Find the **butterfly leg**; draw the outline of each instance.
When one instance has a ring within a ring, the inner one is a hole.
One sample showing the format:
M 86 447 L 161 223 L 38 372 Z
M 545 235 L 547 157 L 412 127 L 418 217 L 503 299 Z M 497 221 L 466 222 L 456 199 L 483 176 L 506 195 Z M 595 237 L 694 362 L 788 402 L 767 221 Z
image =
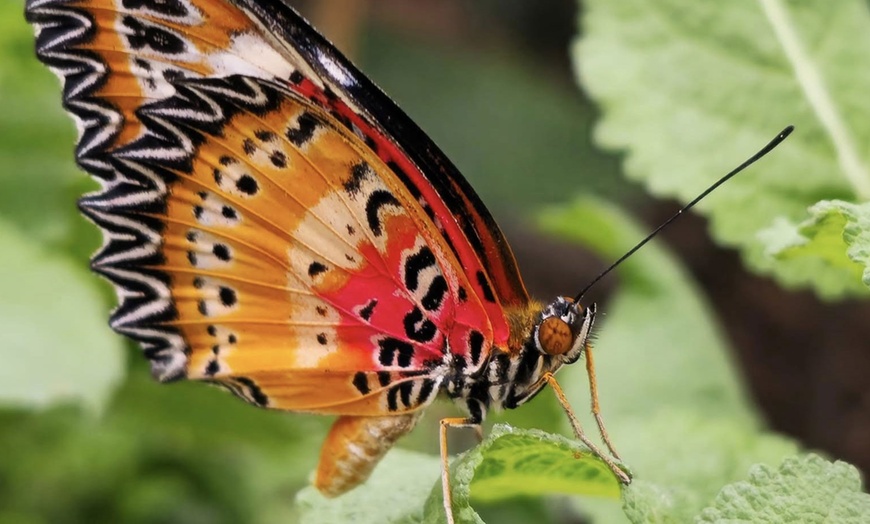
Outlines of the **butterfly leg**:
M 448 427 L 459 428 L 471 428 L 475 430 L 477 436 L 482 439 L 482 432 L 480 421 L 470 417 L 466 418 L 457 417 L 455 418 L 445 418 L 440 421 L 440 451 L 442 470 L 442 481 L 443 501 L 446 517 L 448 524 L 455 524 L 452 508 L 452 496 L 450 487 L 449 472 L 449 461 L 447 441 L 447 431 Z
M 598 399 L 597 382 L 595 376 L 594 363 L 591 345 L 586 345 L 585 352 L 586 366 L 589 384 L 591 401 L 591 409 L 601 436 L 611 455 L 617 459 L 622 460 L 616 451 L 607 433 L 600 411 Z
M 576 416 L 559 384 L 551 373 L 545 373 L 540 380 L 546 381 L 553 390 L 568 417 L 575 435 L 581 442 L 585 445 L 599 458 L 605 463 L 623 484 L 629 484 L 632 478 L 614 462 L 613 458 L 601 451 L 587 436 L 583 430 L 579 421 Z

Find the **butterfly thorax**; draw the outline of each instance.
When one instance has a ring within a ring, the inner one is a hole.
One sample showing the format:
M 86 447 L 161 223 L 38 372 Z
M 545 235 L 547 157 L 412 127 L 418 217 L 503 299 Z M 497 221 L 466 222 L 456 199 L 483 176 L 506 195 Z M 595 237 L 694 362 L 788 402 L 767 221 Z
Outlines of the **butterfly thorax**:
M 462 366 L 455 367 L 453 372 L 443 383 L 448 396 L 464 404 L 472 420 L 481 422 L 489 409 L 514 409 L 532 399 L 545 385 L 543 378 L 547 373 L 555 373 L 564 365 L 576 362 L 581 357 L 586 346 L 594 319 L 596 309 L 594 304 L 585 309 L 568 298 L 558 297 L 546 306 L 537 302 L 531 302 L 525 306 L 505 309 L 512 333 L 507 348 L 494 348 L 484 365 L 475 373 L 466 373 Z

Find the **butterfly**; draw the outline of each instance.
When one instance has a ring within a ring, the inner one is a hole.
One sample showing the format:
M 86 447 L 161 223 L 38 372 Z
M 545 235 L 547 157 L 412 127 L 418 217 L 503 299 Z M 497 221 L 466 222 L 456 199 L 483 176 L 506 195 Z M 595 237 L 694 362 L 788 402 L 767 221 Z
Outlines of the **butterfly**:
M 103 232 L 104 244 L 92 259 L 91 268 L 115 284 L 119 302 L 110 319 L 112 329 L 139 342 L 158 381 L 200 380 L 221 386 L 256 406 L 270 409 L 339 415 L 325 440 L 314 482 L 322 493 L 334 497 L 362 483 L 394 442 L 413 428 L 423 410 L 439 395 L 456 401 L 467 415 L 440 421 L 445 509 L 452 522 L 446 440 L 448 427 L 479 428 L 489 410 L 518 408 L 549 384 L 565 408 L 577 437 L 606 462 L 619 480 L 628 483 L 599 414 L 589 339 L 597 309 L 562 296 L 544 304 L 529 297 L 509 245 L 490 213 L 458 170 L 407 115 L 296 12 L 284 3 L 262 0 L 28 0 L 25 15 L 35 28 L 37 56 L 62 80 L 64 105 L 77 123 L 76 161 L 103 186 L 80 200 L 79 207 Z M 593 413 L 610 454 L 600 451 L 584 434 L 553 374 L 585 355 L 590 381 Z

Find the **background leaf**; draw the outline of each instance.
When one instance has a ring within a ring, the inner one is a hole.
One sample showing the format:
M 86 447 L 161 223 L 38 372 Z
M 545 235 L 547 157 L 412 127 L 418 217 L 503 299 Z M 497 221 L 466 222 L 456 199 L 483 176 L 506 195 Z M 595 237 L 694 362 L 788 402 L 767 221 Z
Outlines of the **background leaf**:
M 833 463 L 814 455 L 787 458 L 778 469 L 762 466 L 753 467 L 748 481 L 739 482 L 725 487 L 717 497 L 713 506 L 704 510 L 696 522 L 767 523 L 779 523 L 800 522 L 809 524 L 818 523 L 855 523 L 864 522 L 870 514 L 870 495 L 862 492 L 860 475 L 854 467 L 841 461 Z
M 506 425 L 496 425 L 482 443 L 454 460 L 451 465 L 451 485 L 454 513 L 457 522 L 483 522 L 472 507 L 472 503 L 484 502 L 492 503 L 516 497 L 558 493 L 617 499 L 620 495 L 621 488 L 616 478 L 603 461 L 590 453 L 588 449 L 575 441 L 536 430 L 519 430 Z M 425 506 L 425 524 L 446 522 L 442 501 L 442 491 L 440 482 L 435 485 Z
M 814 258 L 818 260 L 815 268 L 807 265 L 814 273 L 806 276 L 820 278 L 830 275 L 836 270 L 840 273 L 829 285 L 829 289 L 841 282 L 851 280 L 861 280 L 870 288 L 870 203 L 858 205 L 840 201 L 822 201 L 810 208 L 809 213 L 810 217 L 799 224 L 793 224 L 783 220 L 767 230 L 761 232 L 770 254 L 781 259 L 791 259 L 799 257 Z M 817 271 L 816 266 L 824 266 L 828 271 Z
M 783 219 L 799 223 L 806 215 L 806 208 L 823 199 L 839 199 L 852 202 L 870 200 L 870 148 L 870 101 L 860 94 L 870 89 L 870 11 L 862 0 L 821 3 L 741 0 L 726 3 L 694 2 L 683 0 L 610 2 L 606 0 L 584 1 L 583 37 L 575 43 L 575 63 L 580 83 L 605 110 L 595 135 L 603 146 L 627 150 L 625 169 L 629 177 L 643 181 L 654 195 L 673 196 L 686 202 L 773 137 L 785 124 L 796 124 L 794 136 L 750 171 L 731 181 L 698 207 L 710 217 L 713 236 L 726 245 L 739 246 L 752 267 L 775 274 L 782 283 L 812 287 L 826 295 L 867 294 L 867 288 L 839 268 L 819 264 L 814 252 L 773 260 L 765 256 L 765 246 L 756 233 Z
M 3 240 L 3 248 L 0 253 L 0 331 L 3 335 L 0 352 L 0 404 L 44 406 L 54 402 L 80 399 L 93 408 L 101 408 L 124 375 L 123 365 L 125 349 L 122 340 L 107 329 L 103 317 L 107 309 L 102 298 L 89 281 L 93 278 L 58 255 L 53 256 L 39 248 L 32 239 L 20 233 L 12 226 L 0 219 L 0 236 Z

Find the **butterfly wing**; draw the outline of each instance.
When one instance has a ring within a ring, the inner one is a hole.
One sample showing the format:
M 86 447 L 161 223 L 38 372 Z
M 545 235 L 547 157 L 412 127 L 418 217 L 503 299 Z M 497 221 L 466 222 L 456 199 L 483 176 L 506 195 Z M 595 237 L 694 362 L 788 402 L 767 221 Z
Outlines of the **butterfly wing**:
M 255 404 L 273 408 L 354 414 L 378 414 L 416 409 L 430 401 L 451 365 L 480 366 L 491 344 L 507 340 L 507 324 L 499 304 L 521 301 L 525 294 L 505 240 L 468 185 L 416 126 L 290 9 L 278 3 L 67 1 L 28 1 L 27 17 L 37 28 L 37 53 L 63 80 L 65 105 L 76 118 L 80 134 L 77 162 L 104 183 L 104 190 L 81 199 L 81 209 L 104 230 L 105 242 L 92 266 L 116 284 L 121 302 L 112 317 L 113 328 L 141 342 L 157 376 L 164 380 L 183 377 L 215 381 Z M 405 129 L 408 143 L 392 138 Z
M 292 9 L 280 2 L 265 2 L 254 0 L 239 0 L 258 22 L 282 42 L 277 49 L 295 63 L 303 62 L 314 72 L 320 88 L 333 93 L 354 111 L 347 116 L 364 115 L 359 123 L 380 156 L 387 161 L 413 193 L 422 197 L 439 217 L 450 217 L 459 228 L 445 227 L 444 234 L 455 241 L 453 248 L 458 251 L 469 246 L 485 271 L 479 291 L 483 294 L 493 293 L 502 306 L 524 306 L 530 301 L 510 247 L 499 227 L 476 193 L 454 165 L 424 132 L 382 91 Z M 471 259 L 471 254 L 459 253 L 460 260 Z

